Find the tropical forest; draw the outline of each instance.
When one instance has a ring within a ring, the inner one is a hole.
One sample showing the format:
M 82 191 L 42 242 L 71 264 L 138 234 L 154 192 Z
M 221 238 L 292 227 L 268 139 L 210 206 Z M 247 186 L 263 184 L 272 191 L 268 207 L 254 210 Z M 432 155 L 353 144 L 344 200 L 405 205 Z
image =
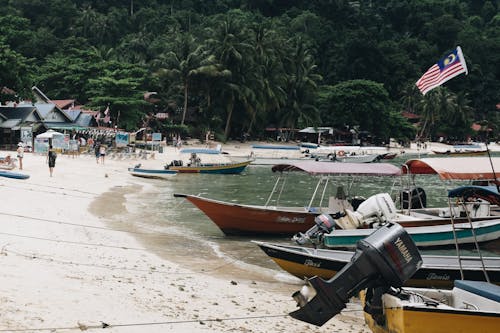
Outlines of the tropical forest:
M 467 138 L 496 140 L 500 133 L 500 26 L 499 1 L 467 0 L 308 0 L 134 0 L 0 0 L 0 99 L 1 103 L 34 99 L 32 87 L 36 86 L 51 99 L 74 99 L 91 110 L 109 110 L 114 125 L 129 131 L 145 126 L 161 132 L 174 131 L 197 138 L 210 131 L 221 141 L 249 138 L 264 139 L 269 128 L 296 129 L 327 126 L 343 131 L 354 129 L 370 134 L 374 144 L 388 142 L 389 138 L 406 141 L 421 138 L 432 141 L 442 136 L 451 141 L 462 141 Z M 423 95 L 414 83 L 435 63 L 458 46 L 462 48 L 468 71 Z

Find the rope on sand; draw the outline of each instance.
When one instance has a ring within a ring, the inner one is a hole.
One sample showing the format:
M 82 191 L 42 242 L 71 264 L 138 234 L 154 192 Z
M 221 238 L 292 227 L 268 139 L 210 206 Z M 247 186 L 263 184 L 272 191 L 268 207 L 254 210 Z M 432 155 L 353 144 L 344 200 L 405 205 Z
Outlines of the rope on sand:
M 225 321 L 252 320 L 258 320 L 276 318 L 284 318 L 288 317 L 288 314 L 278 314 L 274 315 L 248 316 L 238 317 L 216 318 L 185 320 L 180 320 L 157 322 L 131 323 L 117 324 L 110 324 L 101 321 L 101 324 L 91 325 L 86 325 L 78 322 L 78 326 L 68 327 L 58 327 L 36 328 L 12 329 L 0 329 L 0 332 L 18 332 L 41 331 L 77 330 L 83 331 L 88 330 L 102 329 L 118 327 L 128 327 L 147 326 L 170 325 L 193 323 L 198 323 L 203 326 L 207 322 L 221 322 Z M 362 312 L 362 310 L 343 310 L 342 313 L 351 312 Z

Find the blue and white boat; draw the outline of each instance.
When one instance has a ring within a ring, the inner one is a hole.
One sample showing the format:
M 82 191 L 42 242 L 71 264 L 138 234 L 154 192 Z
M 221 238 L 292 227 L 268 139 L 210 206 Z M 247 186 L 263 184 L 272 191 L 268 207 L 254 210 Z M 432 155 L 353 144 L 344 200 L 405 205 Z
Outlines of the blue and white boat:
M 139 177 L 145 178 L 160 179 L 167 179 L 171 177 L 176 175 L 178 172 L 174 170 L 162 169 L 144 169 L 139 167 L 135 167 L 133 168 L 128 168 L 129 173 L 134 176 Z
M 0 175 L 1 177 L 17 179 L 28 179 L 30 176 L 26 174 L 15 172 L 3 170 L 0 170 Z

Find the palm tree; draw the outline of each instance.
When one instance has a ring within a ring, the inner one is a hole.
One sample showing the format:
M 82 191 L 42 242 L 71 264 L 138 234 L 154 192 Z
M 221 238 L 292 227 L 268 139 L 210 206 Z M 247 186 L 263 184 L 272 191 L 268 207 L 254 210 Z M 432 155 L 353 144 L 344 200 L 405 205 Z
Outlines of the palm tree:
M 445 87 L 438 87 L 425 95 L 423 99 L 420 101 L 419 108 L 424 123 L 420 130 L 419 137 L 424 138 L 432 135 L 436 124 L 445 117 L 446 114 L 451 114 L 456 108 L 455 96 L 449 92 Z
M 314 97 L 317 87 L 317 83 L 322 79 L 321 75 L 317 74 L 317 67 L 314 62 L 313 58 L 308 50 L 302 40 L 299 39 L 294 42 L 294 47 L 293 51 L 286 61 L 285 67 L 288 71 L 288 77 L 286 86 L 287 98 L 287 102 L 285 107 L 280 114 L 282 125 L 293 128 L 298 125 L 305 126 L 313 123 L 317 120 L 318 112 L 317 108 L 313 105 Z
M 173 43 L 173 50 L 165 55 L 164 63 L 169 67 L 160 68 L 157 74 L 161 77 L 168 77 L 178 81 L 182 87 L 183 101 L 183 109 L 181 125 L 184 125 L 185 120 L 188 107 L 188 100 L 192 81 L 198 76 L 207 75 L 215 64 L 215 58 L 205 51 L 203 45 L 200 45 L 190 33 L 184 33 L 177 36 Z
M 241 103 L 247 110 L 251 102 L 255 100 L 255 84 L 258 84 L 258 74 L 253 57 L 254 51 L 250 42 L 251 32 L 244 24 L 239 12 L 235 12 L 231 12 L 224 16 L 222 20 L 218 20 L 214 30 L 209 34 L 213 37 L 207 40 L 207 45 L 212 53 L 216 56 L 217 60 L 231 75 L 224 80 L 219 81 L 218 91 L 222 103 L 224 103 L 226 112 L 226 123 L 224 131 L 224 135 L 226 139 L 229 137 L 235 103 Z

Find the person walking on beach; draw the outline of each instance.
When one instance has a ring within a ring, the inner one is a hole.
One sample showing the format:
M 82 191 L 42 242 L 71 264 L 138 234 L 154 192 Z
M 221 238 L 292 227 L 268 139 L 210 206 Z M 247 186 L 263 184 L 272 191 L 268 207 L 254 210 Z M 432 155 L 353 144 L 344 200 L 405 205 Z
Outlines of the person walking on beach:
M 49 167 L 50 177 L 54 176 L 53 175 L 53 168 L 55 167 L 55 163 L 57 155 L 51 144 L 49 147 L 49 148 L 47 156 L 47 160 Z
M 106 153 L 106 146 L 104 145 L 100 145 L 99 152 L 100 157 L 101 159 L 101 163 L 104 164 L 104 161 Z
M 98 164 L 99 163 L 100 153 L 100 143 L 98 142 L 96 142 L 94 147 L 94 151 L 96 159 L 96 163 Z
M 17 153 L 17 157 L 19 161 L 19 169 L 21 170 L 23 169 L 23 165 L 24 149 L 24 144 L 21 142 L 18 143 Z

